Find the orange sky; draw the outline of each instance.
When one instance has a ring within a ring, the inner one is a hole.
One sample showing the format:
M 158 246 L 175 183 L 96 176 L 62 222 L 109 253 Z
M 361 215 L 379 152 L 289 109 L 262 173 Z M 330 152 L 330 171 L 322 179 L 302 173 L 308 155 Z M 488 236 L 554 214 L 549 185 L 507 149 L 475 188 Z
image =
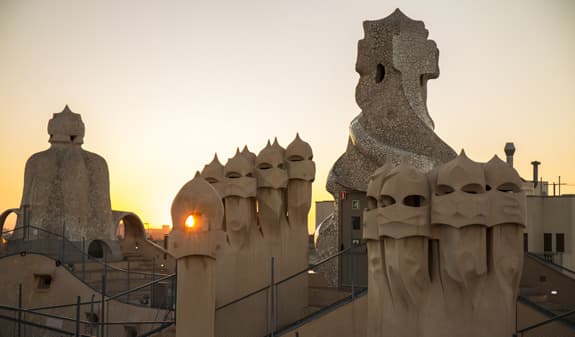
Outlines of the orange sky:
M 463 148 L 475 161 L 486 161 L 495 153 L 503 156 L 503 143 L 513 140 L 517 148 L 515 164 L 524 178 L 531 178 L 530 161 L 539 159 L 544 180 L 563 180 L 562 193 L 575 193 L 575 135 L 575 2 L 568 0 L 546 1 L 535 0 L 485 1 L 359 1 L 297 0 L 280 2 L 259 0 L 225 2 L 221 0 L 177 1 L 38 1 L 1 0 L 0 5 L 0 79 L 0 210 L 19 206 L 25 161 L 30 155 L 48 147 L 47 121 L 66 104 L 82 116 L 86 125 L 85 148 L 106 158 L 110 169 L 112 208 L 134 211 L 154 227 L 170 222 L 169 209 L 174 194 L 217 153 L 223 161 L 232 156 L 237 146 L 246 145 L 257 153 L 275 135 L 285 147 L 298 132 L 314 149 L 318 173 L 314 189 L 314 200 L 330 198 L 324 188 L 327 172 L 346 147 L 348 122 L 360 112 L 353 98 L 358 77 L 354 70 L 357 41 L 363 36 L 361 20 L 384 18 L 398 6 L 413 19 L 423 20 L 440 50 L 441 77 L 428 83 L 428 106 L 438 134 L 457 151 Z

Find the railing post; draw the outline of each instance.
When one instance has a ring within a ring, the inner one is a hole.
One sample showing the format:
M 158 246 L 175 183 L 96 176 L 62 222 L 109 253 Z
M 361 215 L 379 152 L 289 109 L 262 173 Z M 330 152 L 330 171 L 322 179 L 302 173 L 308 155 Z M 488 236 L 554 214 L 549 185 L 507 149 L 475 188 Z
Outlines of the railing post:
M 23 218 L 24 228 L 23 239 L 26 240 L 24 241 L 29 240 L 29 220 L 28 205 L 23 205 L 23 211 L 24 215 Z
M 106 277 L 105 273 L 102 277 L 102 281 L 101 300 L 101 307 L 100 328 L 100 335 L 101 337 L 105 337 L 105 304 L 106 284 Z
M 107 279 L 107 268 L 108 260 L 107 253 L 106 249 L 103 250 L 104 260 L 104 273 L 103 271 L 104 283 L 105 283 Z
M 175 322 L 177 315 L 176 317 L 177 304 L 176 306 L 177 300 L 178 284 L 177 280 L 178 270 L 177 264 L 176 263 L 175 270 L 175 274 L 173 284 L 173 301 L 172 306 L 174 313 L 174 320 Z
M 130 288 L 130 272 L 131 274 L 130 265 L 130 260 L 128 256 L 127 261 L 127 289 L 125 290 L 129 290 Z M 127 297 L 126 300 L 129 304 L 130 297 L 130 293 L 127 293 Z
M 75 335 L 76 337 L 80 337 L 80 307 L 81 297 L 79 296 L 77 296 L 76 311 L 76 324 Z
M 60 259 L 63 266 L 65 265 L 65 233 L 66 225 L 64 221 L 62 228 L 62 250 L 61 257 Z
M 21 327 L 22 317 L 22 285 L 20 282 L 18 289 L 18 313 L 17 332 L 17 337 L 21 337 L 21 332 L 22 325 Z
M 275 280 L 274 269 L 275 259 L 272 255 L 271 260 L 271 288 L 270 286 L 271 294 L 271 337 L 274 337 L 276 328 L 276 314 L 275 309 L 276 305 L 275 290 Z
M 150 287 L 150 297 L 149 306 L 152 307 L 152 303 L 154 302 L 154 292 L 155 286 L 153 283 Z M 151 274 L 152 280 L 150 281 L 154 282 L 155 280 L 155 272 L 156 260 L 155 255 L 152 259 L 152 276 Z
M 515 307 L 515 330 L 514 337 L 516 336 L 518 329 L 518 298 L 516 298 Z
M 352 242 L 352 246 L 349 252 L 349 253 L 351 256 L 351 274 L 352 272 L 351 279 L 351 296 L 353 300 L 355 297 L 355 282 L 356 274 L 355 261 L 356 263 L 355 255 L 353 251 L 355 247 L 354 248 L 353 244 Z
M 82 255 L 81 253 L 82 259 L 82 280 L 85 281 L 86 275 L 85 276 L 86 260 L 85 237 L 82 237 Z
M 90 336 L 94 335 L 93 334 L 93 328 L 94 312 L 94 306 L 95 294 L 93 294 L 91 298 L 90 305 L 90 311 L 89 328 Z

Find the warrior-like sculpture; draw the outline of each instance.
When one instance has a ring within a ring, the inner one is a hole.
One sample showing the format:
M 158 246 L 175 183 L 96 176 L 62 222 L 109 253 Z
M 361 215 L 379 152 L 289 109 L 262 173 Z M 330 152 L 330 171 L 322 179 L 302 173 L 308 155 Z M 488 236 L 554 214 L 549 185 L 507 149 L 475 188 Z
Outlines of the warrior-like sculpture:
M 379 167 L 386 163 L 398 164 L 403 161 L 425 172 L 437 165 L 455 157 L 456 153 L 433 132 L 434 124 L 427 109 L 427 80 L 439 77 L 438 57 L 439 52 L 434 41 L 427 39 L 428 33 L 423 22 L 410 19 L 398 9 L 385 19 L 364 22 L 365 38 L 359 41 L 356 69 L 360 76 L 356 91 L 356 102 L 363 111 L 350 123 L 350 132 L 347 150 L 334 165 L 328 178 L 327 188 L 335 197 L 339 191 L 346 190 L 366 191 L 369 176 Z
M 21 208 L 23 215 L 18 217 L 17 229 L 29 224 L 32 230 L 27 230 L 27 237 L 31 239 L 38 237 L 46 237 L 46 233 L 34 227 L 60 234 L 64 233 L 67 238 L 73 241 L 78 241 L 84 238 L 88 241 L 93 239 L 110 240 L 115 239 L 115 227 L 113 223 L 109 191 L 109 177 L 107 164 L 103 158 L 98 155 L 82 149 L 85 127 L 79 114 L 73 113 L 67 105 L 62 112 L 54 114 L 48 125 L 50 149 L 34 154 L 26 163 L 23 194 Z
M 463 152 L 457 158 L 425 174 L 410 166 L 403 164 L 392 169 L 389 164 L 377 170 L 371 178 L 368 188 L 369 207 L 364 214 L 364 237 L 367 242 L 369 261 L 368 324 L 368 337 L 392 336 L 409 337 L 474 336 L 511 336 L 514 330 L 515 304 L 523 262 L 522 235 L 525 224 L 525 193 L 520 190 L 521 179 L 513 168 L 496 157 L 484 164 L 472 161 Z

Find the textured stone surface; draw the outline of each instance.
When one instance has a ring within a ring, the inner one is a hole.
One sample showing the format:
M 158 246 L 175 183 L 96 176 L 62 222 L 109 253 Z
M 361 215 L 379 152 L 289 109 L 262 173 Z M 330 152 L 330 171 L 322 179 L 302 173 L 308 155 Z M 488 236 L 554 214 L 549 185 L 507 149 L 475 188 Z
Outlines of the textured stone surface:
M 327 190 L 335 197 L 336 209 L 340 209 L 338 197 L 340 191 L 367 191 L 368 179 L 376 169 L 387 163 L 395 165 L 402 163 L 410 165 L 423 172 L 427 172 L 437 165 L 455 158 L 456 153 L 433 132 L 434 124 L 427 109 L 427 80 L 439 77 L 438 58 L 439 52 L 434 41 L 427 39 L 428 33 L 422 21 L 413 21 L 398 9 L 385 19 L 363 22 L 365 37 L 359 41 L 356 69 L 360 76 L 356 89 L 356 102 L 363 111 L 350 122 L 348 146 L 345 153 L 334 163 L 327 180 Z M 324 248 L 318 247 L 318 254 L 324 256 L 338 248 L 337 213 L 331 222 L 323 224 L 322 232 L 337 234 L 318 238 Z
M 367 241 L 369 263 L 368 278 L 368 337 L 378 337 L 383 335 L 435 337 L 444 336 L 510 336 L 514 332 L 516 298 L 523 264 L 522 235 L 525 224 L 525 193 L 520 190 L 521 179 L 514 169 L 496 157 L 485 164 L 471 161 L 463 151 L 457 158 L 425 174 L 405 164 L 392 169 L 387 164 L 372 175 L 368 189 L 368 198 L 377 199 L 376 203 L 371 202 L 364 216 L 364 237 Z
M 222 165 L 216 155 L 211 163 L 205 166 L 199 175 L 212 185 L 224 205 L 223 229 L 227 238 L 216 257 L 216 300 L 218 307 L 270 284 L 271 279 L 271 262 L 274 257 L 274 279 L 278 281 L 308 268 L 308 249 L 309 245 L 307 228 L 308 214 L 311 207 L 311 189 L 315 176 L 312 148 L 297 135 L 285 150 L 277 141 L 270 142 L 256 155 L 245 147 Z M 267 291 L 263 291 L 245 300 L 219 310 L 216 316 L 216 336 L 251 336 L 264 335 L 269 332 L 270 324 L 268 317 L 270 303 Z M 308 274 L 304 273 L 279 285 L 276 290 L 277 328 L 303 317 L 307 303 Z M 182 203 L 181 216 L 177 220 L 180 224 L 186 214 L 193 211 Z
M 224 213 L 224 206 L 220 196 L 214 187 L 202 177 L 198 175 L 182 187 L 174 199 L 171 210 L 173 228 L 169 236 L 169 249 L 171 254 L 177 258 L 177 287 L 176 337 L 213 337 L 215 332 L 216 274 L 216 253 L 224 243 L 225 237 L 222 228 Z M 193 226 L 186 225 L 186 220 L 190 215 L 195 219 Z
M 64 229 L 66 237 L 73 241 L 79 241 L 84 237 L 88 242 L 93 239 L 111 240 L 115 239 L 116 227 L 112 219 L 112 215 L 109 191 L 109 177 L 107 164 L 103 158 L 96 154 L 83 150 L 84 125 L 79 114 L 75 114 L 66 106 L 62 112 L 54 114 L 48 125 L 51 147 L 47 150 L 33 155 L 26 163 L 23 194 L 21 207 L 27 206 L 29 211 L 28 224 L 56 233 L 62 233 Z M 33 236 L 43 237 L 43 232 L 31 231 Z M 23 217 L 18 217 L 17 227 L 23 226 Z
M 360 76 L 359 82 L 356 88 L 356 100 L 362 111 L 350 124 L 350 132 L 347 150 L 335 163 L 328 177 L 327 188 L 335 197 L 340 190 L 351 190 L 366 191 L 368 178 L 377 168 L 388 162 L 396 164 L 403 162 L 425 172 L 437 165 L 455 157 L 456 153 L 433 132 L 434 125 L 426 107 L 427 87 L 427 80 L 439 77 L 438 58 L 439 52 L 434 42 L 427 39 L 428 33 L 422 21 L 413 21 L 397 9 L 393 14 L 381 20 L 364 22 L 365 38 L 359 41 L 356 69 Z

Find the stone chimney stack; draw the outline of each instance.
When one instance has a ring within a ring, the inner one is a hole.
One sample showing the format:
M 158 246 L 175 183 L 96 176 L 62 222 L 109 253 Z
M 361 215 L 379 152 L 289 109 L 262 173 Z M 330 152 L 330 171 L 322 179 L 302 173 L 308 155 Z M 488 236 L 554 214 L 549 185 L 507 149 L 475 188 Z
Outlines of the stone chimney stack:
M 507 142 L 505 145 L 504 149 L 506 156 L 506 161 L 512 168 L 514 165 L 513 158 L 516 149 L 513 142 Z
M 538 175 L 538 167 L 541 163 L 538 161 L 532 161 L 531 163 L 533 166 L 533 186 L 536 187 L 537 187 L 539 178 Z

